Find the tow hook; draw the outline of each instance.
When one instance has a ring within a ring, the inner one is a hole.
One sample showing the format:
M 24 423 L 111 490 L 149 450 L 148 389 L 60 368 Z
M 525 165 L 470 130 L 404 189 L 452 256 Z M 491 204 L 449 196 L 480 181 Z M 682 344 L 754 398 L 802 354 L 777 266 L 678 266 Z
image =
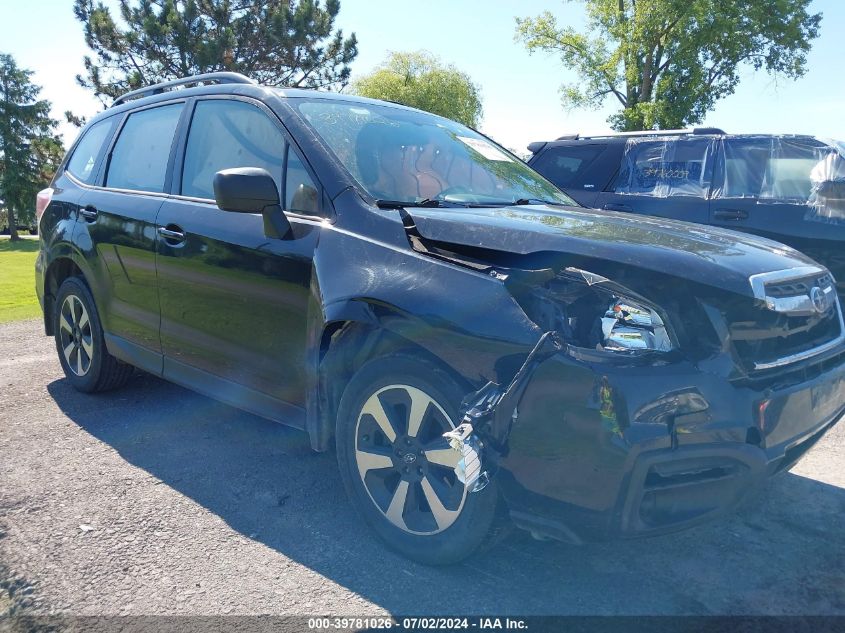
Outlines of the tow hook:
M 489 382 L 479 390 L 467 396 L 462 403 L 463 416 L 462 423 L 454 429 L 442 435 L 461 457 L 455 467 L 455 474 L 469 492 L 477 492 L 484 489 L 490 482 L 490 473 L 484 469 L 484 449 L 500 454 L 506 451 L 507 437 L 517 416 L 517 407 L 531 374 L 542 361 L 564 348 L 553 332 L 547 332 L 542 336 L 508 386 L 504 389 L 497 383 Z M 485 442 L 491 446 L 486 447 Z

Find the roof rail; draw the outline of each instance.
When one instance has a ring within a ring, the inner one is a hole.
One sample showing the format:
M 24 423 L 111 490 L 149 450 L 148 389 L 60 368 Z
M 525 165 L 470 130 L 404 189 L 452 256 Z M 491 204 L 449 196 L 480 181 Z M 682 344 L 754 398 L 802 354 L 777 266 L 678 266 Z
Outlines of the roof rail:
M 658 130 L 645 130 L 637 131 L 617 132 L 605 134 L 585 135 L 567 135 L 559 137 L 558 140 L 595 139 L 602 138 L 652 136 L 700 135 L 716 135 L 727 134 L 722 129 L 714 127 L 695 127 L 697 128 Z
M 112 107 L 122 104 L 130 100 L 154 95 L 163 93 L 166 89 L 198 83 L 215 82 L 222 84 L 249 84 L 256 85 L 255 81 L 239 73 L 231 72 L 211 72 L 168 81 L 145 87 L 131 91 L 119 97 L 113 102 Z

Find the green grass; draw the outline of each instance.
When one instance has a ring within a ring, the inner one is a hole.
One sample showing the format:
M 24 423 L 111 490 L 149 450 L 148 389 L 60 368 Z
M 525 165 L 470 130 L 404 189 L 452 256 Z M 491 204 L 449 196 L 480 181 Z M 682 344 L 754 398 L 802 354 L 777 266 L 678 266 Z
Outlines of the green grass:
M 35 290 L 35 272 L 34 267 L 39 244 L 37 240 L 24 240 L 13 242 L 8 239 L 0 239 L 0 323 L 37 317 L 41 312 Z

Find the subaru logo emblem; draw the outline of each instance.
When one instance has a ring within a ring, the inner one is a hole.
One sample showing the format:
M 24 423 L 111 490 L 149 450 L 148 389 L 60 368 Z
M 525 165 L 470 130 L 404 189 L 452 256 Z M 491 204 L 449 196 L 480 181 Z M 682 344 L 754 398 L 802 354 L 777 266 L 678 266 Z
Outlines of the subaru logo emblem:
M 416 460 L 416 456 L 412 453 L 409 452 L 409 453 L 404 454 L 403 459 L 406 464 L 413 464 Z
M 820 314 L 826 312 L 829 306 L 826 294 L 819 286 L 816 286 L 811 289 L 810 296 L 811 300 L 816 312 Z

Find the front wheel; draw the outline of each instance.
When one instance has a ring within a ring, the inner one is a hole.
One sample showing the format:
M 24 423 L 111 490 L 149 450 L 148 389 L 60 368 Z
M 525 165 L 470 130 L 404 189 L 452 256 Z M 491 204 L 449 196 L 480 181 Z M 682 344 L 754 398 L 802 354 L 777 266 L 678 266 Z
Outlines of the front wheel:
M 132 375 L 134 368 L 110 355 L 106 348 L 101 324 L 92 295 L 84 282 L 75 276 L 65 280 L 60 287 L 55 302 L 54 325 L 55 341 L 60 362 L 67 379 L 74 388 L 80 391 L 89 393 L 110 390 L 122 386 Z
M 404 355 L 395 355 L 371 360 L 355 374 L 345 389 L 339 408 L 336 433 L 337 453 L 341 474 L 350 499 L 365 520 L 388 545 L 411 559 L 428 564 L 450 564 L 467 557 L 486 541 L 497 518 L 497 493 L 494 481 L 480 492 L 468 493 L 453 471 L 459 456 L 441 436 L 460 422 L 458 407 L 464 393 L 445 371 L 429 361 Z

